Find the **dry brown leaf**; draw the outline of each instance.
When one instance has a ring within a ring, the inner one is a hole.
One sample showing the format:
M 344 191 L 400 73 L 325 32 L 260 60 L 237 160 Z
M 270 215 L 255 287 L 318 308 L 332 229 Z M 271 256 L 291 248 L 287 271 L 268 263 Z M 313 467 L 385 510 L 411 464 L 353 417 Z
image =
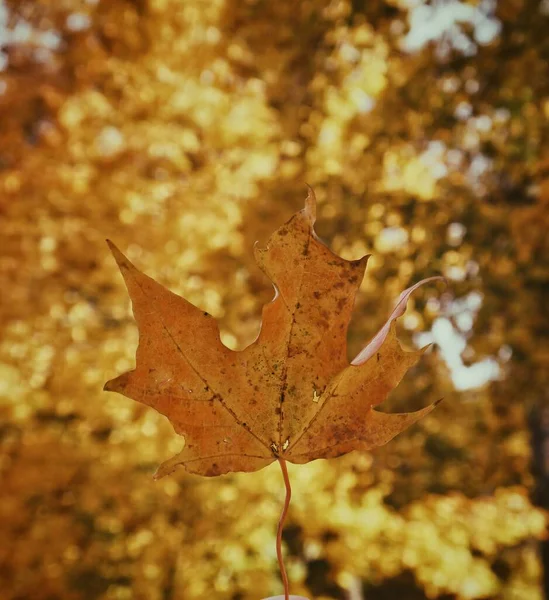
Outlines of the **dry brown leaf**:
M 125 280 L 140 333 L 135 369 L 107 382 L 106 388 L 148 405 L 168 417 L 176 432 L 185 438 L 184 450 L 160 466 L 156 476 L 161 478 L 182 464 L 188 472 L 209 476 L 235 471 L 256 471 L 281 457 L 293 463 L 305 463 L 315 459 L 335 457 L 354 450 L 365 450 L 382 445 L 433 410 L 435 404 L 413 413 L 387 414 L 375 410 L 424 351 L 405 351 L 396 337 L 395 320 L 404 313 L 409 296 L 418 286 L 438 278 L 425 279 L 403 292 L 385 325 L 349 365 L 346 338 L 355 296 L 364 274 L 368 257 L 350 262 L 336 255 L 319 240 L 314 231 L 316 201 L 311 189 L 305 207 L 271 236 L 265 249 L 255 249 L 257 263 L 275 285 L 275 298 L 263 308 L 262 327 L 257 339 L 241 352 L 228 349 L 220 340 L 219 328 L 214 318 L 137 270 L 112 243 L 108 242 Z

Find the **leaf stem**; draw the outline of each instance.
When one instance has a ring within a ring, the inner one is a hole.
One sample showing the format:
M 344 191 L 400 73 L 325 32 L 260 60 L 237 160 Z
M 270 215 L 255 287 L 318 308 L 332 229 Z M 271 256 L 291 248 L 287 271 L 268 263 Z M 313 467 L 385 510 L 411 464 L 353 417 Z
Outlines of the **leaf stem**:
M 282 551 L 282 533 L 284 524 L 287 514 L 291 498 L 291 486 L 286 465 L 286 461 L 282 458 L 278 456 L 278 461 L 282 471 L 286 492 L 285 500 L 278 525 L 276 544 L 276 549 L 279 566 L 280 571 L 284 587 L 284 594 L 285 600 L 289 600 L 289 584 L 287 575 L 283 560 Z

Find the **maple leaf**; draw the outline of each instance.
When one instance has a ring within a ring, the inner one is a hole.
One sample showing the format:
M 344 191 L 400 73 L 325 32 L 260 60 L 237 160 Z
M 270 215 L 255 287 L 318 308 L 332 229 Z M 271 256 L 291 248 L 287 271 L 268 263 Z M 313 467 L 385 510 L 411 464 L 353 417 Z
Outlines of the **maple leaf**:
M 140 333 L 135 368 L 106 383 L 104 390 L 117 392 L 154 408 L 169 419 L 177 433 L 184 436 L 184 450 L 161 465 L 154 477 L 164 476 L 182 464 L 188 472 L 211 477 L 233 471 L 255 471 L 280 458 L 296 463 L 338 456 L 353 450 L 366 450 L 382 445 L 433 410 L 436 403 L 413 413 L 389 414 L 374 410 L 398 384 L 408 369 L 417 362 L 424 350 L 405 351 L 396 337 L 396 319 L 404 313 L 409 296 L 417 287 L 438 277 L 426 279 L 404 291 L 384 326 L 349 365 L 347 357 L 347 330 L 357 291 L 363 278 L 368 256 L 351 262 L 336 255 L 317 238 L 314 229 L 316 202 L 311 189 L 304 208 L 273 234 L 264 249 L 255 247 L 256 262 L 275 285 L 275 298 L 263 308 L 261 329 L 256 341 L 241 351 L 230 350 L 221 342 L 219 328 L 214 318 L 139 271 L 112 243 L 108 242 L 126 283 Z

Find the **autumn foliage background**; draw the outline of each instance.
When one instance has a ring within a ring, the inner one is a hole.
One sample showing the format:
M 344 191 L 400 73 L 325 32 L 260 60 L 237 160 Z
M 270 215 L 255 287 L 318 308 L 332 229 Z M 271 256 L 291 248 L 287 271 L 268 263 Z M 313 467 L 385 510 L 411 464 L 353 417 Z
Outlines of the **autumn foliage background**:
M 151 477 L 157 465 L 182 447 L 165 418 L 131 400 L 101 391 L 104 381 L 133 366 L 137 334 L 122 280 L 103 240 L 111 237 L 141 269 L 219 319 L 224 343 L 236 349 L 252 342 L 258 330 L 261 307 L 273 292 L 253 261 L 251 249 L 304 204 L 305 181 L 314 187 L 319 201 L 318 233 L 333 250 L 350 259 L 373 253 L 350 328 L 350 353 L 353 357 L 385 319 L 398 292 L 423 277 L 443 273 L 450 281 L 446 291 L 433 286 L 419 292 L 402 321 L 401 338 L 410 345 L 433 341 L 439 345 L 412 370 L 385 406 L 388 411 L 415 410 L 443 396 L 445 400 L 433 414 L 380 450 L 289 469 L 295 491 L 284 541 L 293 592 L 319 599 L 542 599 L 542 564 L 538 540 L 544 536 L 547 487 L 541 462 L 532 459 L 531 431 L 539 431 L 548 402 L 549 162 L 549 5 L 547 0 L 414 1 L 286 0 L 0 0 L 0 597 L 4 600 L 186 599 L 255 600 L 280 591 L 273 536 L 284 492 L 277 464 L 255 474 L 206 479 L 180 472 L 155 484 Z

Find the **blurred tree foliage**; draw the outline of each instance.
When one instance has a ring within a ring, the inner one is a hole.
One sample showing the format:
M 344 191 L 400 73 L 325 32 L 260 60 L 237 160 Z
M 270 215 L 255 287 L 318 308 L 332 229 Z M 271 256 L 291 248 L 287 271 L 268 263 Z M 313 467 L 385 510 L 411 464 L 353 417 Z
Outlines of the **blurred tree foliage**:
M 415 409 L 443 396 L 447 399 L 433 415 L 380 451 L 290 469 L 296 491 L 285 541 L 294 593 L 337 599 L 490 598 L 536 600 L 542 597 L 536 541 L 545 531 L 545 516 L 529 499 L 536 483 L 531 471 L 527 413 L 549 403 L 549 327 L 547 303 L 549 276 L 549 3 L 545 0 L 414 2 L 403 0 L 6 0 L 0 1 L 0 446 L 0 588 L 4 599 L 255 599 L 280 591 L 274 551 L 274 531 L 283 491 L 276 465 L 254 475 L 236 475 L 210 480 L 179 474 L 155 484 L 150 478 L 156 464 L 180 449 L 166 419 L 128 400 L 101 392 L 102 382 L 131 367 L 137 336 L 123 287 L 103 240 L 111 236 L 142 269 L 220 319 L 225 344 L 241 348 L 256 336 L 261 306 L 273 293 L 252 260 L 251 246 L 303 205 L 306 181 L 314 187 L 320 202 L 319 234 L 347 259 L 373 252 L 349 337 L 351 355 L 375 332 L 399 290 L 420 278 L 443 272 L 451 282 L 446 292 L 431 289 L 419 294 L 403 320 L 403 340 L 435 341 L 440 345 L 406 378 L 386 409 Z

